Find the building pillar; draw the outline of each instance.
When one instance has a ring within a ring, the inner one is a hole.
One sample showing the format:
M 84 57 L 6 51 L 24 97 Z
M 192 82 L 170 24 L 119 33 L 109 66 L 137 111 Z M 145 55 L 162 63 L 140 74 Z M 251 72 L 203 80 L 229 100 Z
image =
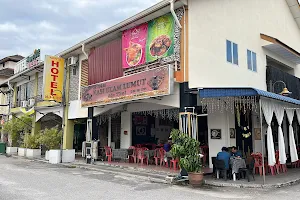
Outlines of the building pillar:
M 34 113 L 34 115 L 32 117 L 32 129 L 31 133 L 34 134 L 40 133 L 39 132 L 41 129 L 41 123 L 40 121 L 36 122 L 36 113 Z M 34 91 L 33 97 L 36 98 L 38 94 L 38 72 L 35 73 L 35 79 L 34 88 L 33 92 Z
M 40 132 L 41 128 L 41 121 L 40 120 L 36 122 L 36 115 L 35 113 L 32 117 L 32 129 L 31 134 L 38 134 Z
M 184 108 L 187 107 L 196 107 L 197 105 L 197 95 L 190 93 L 190 88 L 189 90 L 188 82 L 183 82 L 185 83 L 180 83 L 180 112 L 184 112 L 185 111 Z
M 63 115 L 63 149 L 73 149 L 74 131 L 74 120 L 69 120 L 68 117 L 68 113 L 70 105 L 69 104 L 69 100 L 70 82 L 70 67 L 66 67 L 66 76 L 64 88 L 62 92 L 64 93 L 63 112 L 64 112 Z
M 108 119 L 108 142 L 107 143 L 110 148 L 111 145 L 111 134 L 112 136 L 111 131 L 111 116 L 109 116 Z
M 129 148 L 132 144 L 132 116 L 131 112 L 127 112 L 122 112 L 121 115 L 121 127 L 120 144 L 121 142 L 120 147 L 121 149 L 125 149 Z

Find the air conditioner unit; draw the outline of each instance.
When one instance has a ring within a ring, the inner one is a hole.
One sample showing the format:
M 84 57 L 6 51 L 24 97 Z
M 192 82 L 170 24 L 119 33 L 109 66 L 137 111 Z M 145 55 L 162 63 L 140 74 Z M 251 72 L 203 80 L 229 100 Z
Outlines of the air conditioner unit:
M 21 101 L 21 107 L 23 108 L 27 107 L 28 103 L 28 101 Z
M 33 107 L 35 104 L 35 99 L 29 99 L 29 107 Z
M 69 57 L 67 60 L 67 65 L 70 66 L 76 66 L 77 58 L 75 57 Z

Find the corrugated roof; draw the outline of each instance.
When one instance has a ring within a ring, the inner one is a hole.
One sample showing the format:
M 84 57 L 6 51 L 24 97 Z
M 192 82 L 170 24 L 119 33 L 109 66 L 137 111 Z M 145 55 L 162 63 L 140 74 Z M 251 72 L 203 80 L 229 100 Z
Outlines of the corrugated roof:
M 295 99 L 277 94 L 270 92 L 254 88 L 202 88 L 204 89 L 199 89 L 199 94 L 200 98 L 210 98 L 225 97 L 229 97 L 248 96 L 260 96 L 268 98 L 282 101 L 298 105 L 300 105 L 300 100 Z

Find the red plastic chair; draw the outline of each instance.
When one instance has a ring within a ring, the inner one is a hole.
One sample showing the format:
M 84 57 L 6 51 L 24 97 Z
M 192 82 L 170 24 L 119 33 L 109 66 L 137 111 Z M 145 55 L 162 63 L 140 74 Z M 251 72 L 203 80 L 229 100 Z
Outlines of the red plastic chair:
M 110 162 L 112 161 L 112 149 L 110 147 L 106 146 L 105 147 L 104 146 L 105 150 L 106 157 L 109 163 Z
M 146 155 L 145 154 L 145 149 L 141 148 L 138 148 L 137 151 L 137 162 L 138 164 L 141 160 L 141 164 L 145 163 L 144 162 L 145 159 L 148 166 L 148 159 Z
M 251 155 L 253 158 L 255 162 L 254 165 L 254 173 L 260 172 L 259 173 L 261 177 L 263 174 L 263 169 L 262 160 L 262 156 L 259 154 L 258 153 L 256 154 L 252 153 L 254 154 L 251 154 Z
M 209 150 L 208 146 L 200 146 L 200 149 L 203 155 L 203 159 L 202 157 L 203 161 L 203 164 L 206 164 L 208 154 Z
M 166 151 L 162 148 L 159 149 L 160 157 L 160 166 L 165 165 L 167 168 L 168 166 L 168 161 L 165 161 L 165 159 Z
M 279 172 L 285 173 L 286 171 L 287 173 L 287 169 L 286 164 L 280 164 L 279 159 L 279 151 L 277 150 L 275 154 L 276 162 L 275 166 L 276 166 L 277 173 L 279 174 Z
M 174 159 L 170 160 L 170 168 L 171 170 L 173 164 L 173 169 L 176 170 L 180 167 L 177 168 L 177 167 L 179 164 L 179 159 Z
M 133 162 L 136 163 L 137 157 L 136 152 L 136 148 L 133 146 L 131 146 L 127 149 L 132 149 L 133 151 L 134 152 L 130 155 L 129 156 L 129 161 L 130 163 L 130 158 L 132 158 Z

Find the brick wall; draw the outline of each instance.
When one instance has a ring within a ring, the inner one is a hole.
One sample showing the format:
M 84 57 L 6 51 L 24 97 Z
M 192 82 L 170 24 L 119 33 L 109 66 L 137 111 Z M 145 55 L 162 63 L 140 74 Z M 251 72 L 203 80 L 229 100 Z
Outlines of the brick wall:
M 42 96 L 43 88 L 43 77 L 39 77 L 38 80 L 38 89 L 37 96 L 40 97 Z
M 79 86 L 79 70 L 78 66 L 74 66 L 76 67 L 71 67 L 70 70 L 70 84 L 69 97 L 69 101 L 78 100 Z

